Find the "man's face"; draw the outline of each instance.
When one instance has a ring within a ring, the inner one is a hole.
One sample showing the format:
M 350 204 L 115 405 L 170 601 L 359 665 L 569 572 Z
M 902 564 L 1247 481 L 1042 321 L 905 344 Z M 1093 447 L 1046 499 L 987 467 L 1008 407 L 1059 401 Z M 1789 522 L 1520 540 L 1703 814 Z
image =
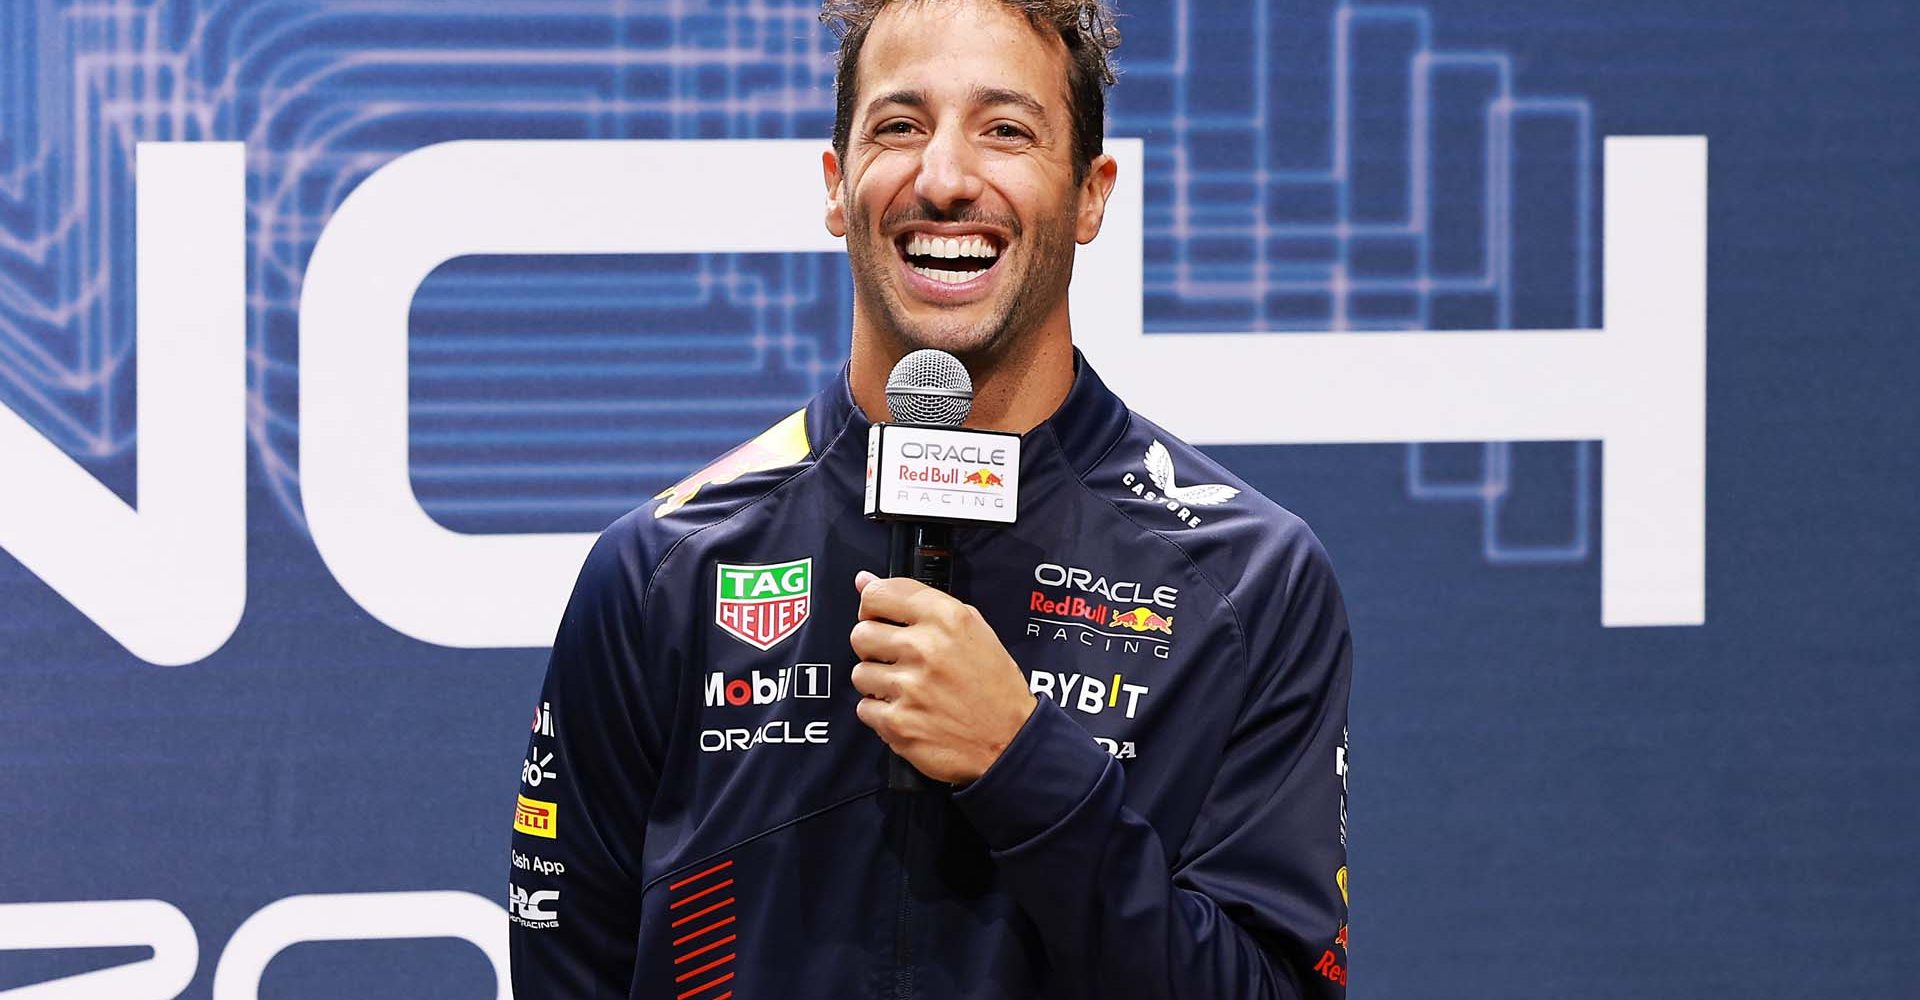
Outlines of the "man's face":
M 1075 244 L 1096 235 L 1113 172 L 1110 159 L 1101 157 L 1085 183 L 1075 184 L 1065 44 L 994 0 L 895 3 L 874 20 L 860 56 L 846 162 L 827 156 L 828 228 L 846 239 L 859 304 L 867 320 L 907 351 L 932 346 L 966 358 L 991 355 L 1031 331 L 1065 302 Z

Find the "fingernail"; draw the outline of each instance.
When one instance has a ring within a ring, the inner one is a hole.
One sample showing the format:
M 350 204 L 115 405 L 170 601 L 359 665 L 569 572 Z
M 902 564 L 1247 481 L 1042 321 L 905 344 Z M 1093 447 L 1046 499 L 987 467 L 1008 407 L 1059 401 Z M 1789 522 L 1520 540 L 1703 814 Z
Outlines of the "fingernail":
M 856 574 L 855 581 L 855 586 L 857 591 L 863 591 L 869 584 L 878 579 L 877 575 L 869 571 L 861 570 Z

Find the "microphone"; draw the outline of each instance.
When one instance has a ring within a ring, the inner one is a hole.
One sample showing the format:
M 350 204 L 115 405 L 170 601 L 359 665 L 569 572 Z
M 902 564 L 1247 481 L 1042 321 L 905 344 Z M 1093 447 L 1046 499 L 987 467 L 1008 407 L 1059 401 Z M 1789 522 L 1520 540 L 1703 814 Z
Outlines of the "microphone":
M 971 379 L 963 364 L 951 354 L 934 349 L 921 349 L 904 356 L 893 368 L 884 387 L 892 423 L 958 428 L 970 413 L 972 398 Z M 943 523 L 914 520 L 892 520 L 887 575 L 909 577 L 942 592 L 951 593 L 951 525 Z
M 1020 437 L 1004 432 L 960 429 L 972 406 L 972 379 L 959 359 L 943 351 L 922 348 L 907 355 L 894 366 L 885 385 L 891 422 L 873 424 L 869 434 L 865 506 L 867 517 L 891 522 L 887 575 L 906 577 L 951 594 L 953 565 L 952 528 L 957 525 L 1003 525 L 1015 522 Z M 928 787 L 926 778 L 896 753 L 890 761 L 888 787 L 897 791 L 920 791 Z

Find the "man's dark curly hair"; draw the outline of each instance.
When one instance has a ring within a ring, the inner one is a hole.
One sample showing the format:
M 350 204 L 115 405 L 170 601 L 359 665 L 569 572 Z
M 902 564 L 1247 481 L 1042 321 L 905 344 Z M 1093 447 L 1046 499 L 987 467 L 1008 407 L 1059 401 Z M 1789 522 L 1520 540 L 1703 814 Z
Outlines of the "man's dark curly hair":
M 1113 12 L 1105 0 L 999 0 L 1003 5 L 1025 16 L 1036 30 L 1057 32 L 1069 55 L 1067 89 L 1073 126 L 1073 159 L 1076 183 L 1084 179 L 1093 159 L 1103 152 L 1105 89 L 1116 81 L 1116 68 L 1111 54 L 1121 41 Z M 893 3 L 932 3 L 940 0 L 823 0 L 819 19 L 840 37 L 836 82 L 836 108 L 832 144 L 837 155 L 844 161 L 849 145 L 857 86 L 858 59 L 873 21 L 880 12 Z

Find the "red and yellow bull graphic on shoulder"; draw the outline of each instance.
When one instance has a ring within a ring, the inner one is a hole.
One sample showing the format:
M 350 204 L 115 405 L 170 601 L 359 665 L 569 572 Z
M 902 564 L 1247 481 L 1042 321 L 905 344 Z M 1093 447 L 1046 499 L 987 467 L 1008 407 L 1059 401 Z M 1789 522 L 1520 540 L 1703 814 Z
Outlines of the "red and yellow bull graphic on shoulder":
M 715 622 L 726 633 L 762 651 L 767 651 L 796 632 L 810 617 L 811 557 L 782 563 L 759 565 L 716 564 L 716 599 Z
M 795 412 L 764 432 L 655 496 L 660 502 L 653 511 L 655 519 L 667 517 L 694 500 L 702 488 L 709 485 L 726 485 L 743 475 L 800 463 L 810 451 L 805 422 L 805 410 Z
M 1084 568 L 1044 562 L 1034 569 L 1034 581 L 1038 586 L 1029 593 L 1026 635 L 1086 646 L 1103 652 L 1148 653 L 1165 660 L 1170 653 L 1178 588 L 1146 585 L 1135 581 L 1111 579 Z

